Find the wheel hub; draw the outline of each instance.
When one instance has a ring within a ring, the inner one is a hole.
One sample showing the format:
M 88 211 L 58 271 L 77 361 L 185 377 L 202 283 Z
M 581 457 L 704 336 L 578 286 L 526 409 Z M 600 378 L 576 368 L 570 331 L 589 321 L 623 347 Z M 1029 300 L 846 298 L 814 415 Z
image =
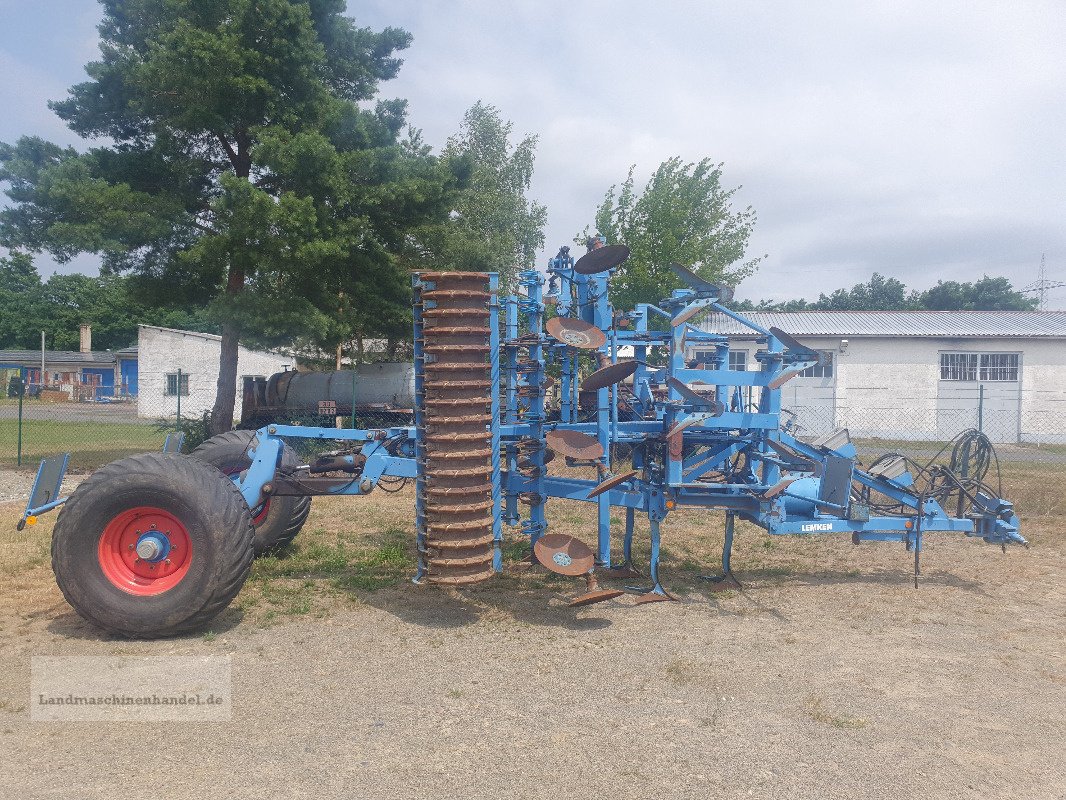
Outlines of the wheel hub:
M 105 577 L 117 587 L 131 594 L 142 595 L 160 594 L 176 586 L 187 575 L 192 559 L 192 540 L 183 523 L 173 514 L 163 509 L 149 506 L 139 506 L 120 513 L 107 523 L 101 535 L 97 551 L 100 567 Z
M 135 550 L 139 558 L 144 561 L 155 562 L 164 560 L 170 554 L 171 546 L 169 538 L 160 531 L 148 531 L 141 535 L 135 546 Z

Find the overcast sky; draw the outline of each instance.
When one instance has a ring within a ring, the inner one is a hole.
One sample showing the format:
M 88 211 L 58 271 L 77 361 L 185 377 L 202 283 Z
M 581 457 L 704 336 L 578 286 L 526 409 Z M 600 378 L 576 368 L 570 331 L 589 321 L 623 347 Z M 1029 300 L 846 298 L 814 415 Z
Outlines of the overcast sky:
M 399 77 L 383 86 L 383 96 L 408 98 L 411 122 L 438 148 L 457 127 L 465 110 L 479 99 L 497 105 L 519 133 L 540 135 L 533 195 L 550 210 L 544 260 L 589 222 L 607 187 L 623 180 L 631 163 L 644 179 L 667 157 L 723 161 L 726 185 L 743 187 L 735 199 L 758 210 L 759 219 L 749 253 L 768 255 L 759 272 L 737 290 L 740 297 L 781 299 L 810 296 L 865 280 L 876 270 L 923 289 L 942 279 L 973 280 L 984 274 L 1008 276 L 1018 287 L 1035 282 L 1042 252 L 1047 252 L 1048 278 L 1066 282 L 1066 2 L 1045 2 L 757 2 L 609 2 L 349 1 L 349 12 L 362 26 L 401 26 L 415 35 Z M 45 106 L 84 76 L 83 64 L 96 56 L 97 5 L 89 0 L 0 0 L 0 142 L 31 132 L 66 144 L 78 141 Z M 1066 289 L 1051 291 L 1049 307 L 1066 309 Z M 92 260 L 81 259 L 77 267 L 91 271 Z

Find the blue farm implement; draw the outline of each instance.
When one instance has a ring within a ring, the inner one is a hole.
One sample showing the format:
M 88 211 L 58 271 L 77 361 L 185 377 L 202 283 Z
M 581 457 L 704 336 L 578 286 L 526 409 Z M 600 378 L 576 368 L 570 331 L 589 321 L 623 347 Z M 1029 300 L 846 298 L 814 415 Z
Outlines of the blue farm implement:
M 101 468 L 66 499 L 58 495 L 65 461 L 44 463 L 23 522 L 62 504 L 53 540 L 53 564 L 59 585 L 77 612 L 104 628 L 130 636 L 168 635 L 201 626 L 237 595 L 254 555 L 290 540 L 303 524 L 311 496 L 369 494 L 410 479 L 415 483 L 416 583 L 459 587 L 488 579 L 502 568 L 503 526 L 513 526 L 529 544 L 529 561 L 586 581 L 571 605 L 585 605 L 630 593 L 638 603 L 672 600 L 659 571 L 661 526 L 671 512 L 690 506 L 721 509 L 726 517 L 721 568 L 707 580 L 734 580 L 730 558 L 738 518 L 776 535 L 848 534 L 855 541 L 901 542 L 912 554 L 916 585 L 923 540 L 930 533 L 954 532 L 996 544 L 1025 544 L 1011 503 L 985 481 L 994 455 L 988 440 L 974 430 L 958 439 L 946 463 L 919 464 L 892 453 L 863 468 L 845 429 L 808 441 L 782 422 L 781 385 L 818 364 L 818 354 L 779 330 L 763 328 L 728 308 L 731 292 L 676 264 L 671 266 L 684 287 L 657 303 L 619 311 L 609 302 L 610 277 L 629 257 L 625 246 L 595 248 L 575 261 L 563 247 L 544 272 L 528 268 L 518 275 L 518 294 L 501 297 L 494 274 L 469 272 L 424 273 L 414 276 L 414 425 L 365 430 L 276 425 L 228 434 L 185 457 L 172 452 L 137 456 Z M 750 329 L 760 342 L 756 370 L 731 370 L 729 338 L 701 331 L 693 322 L 709 310 L 724 314 Z M 596 547 L 548 529 L 547 504 L 552 498 L 590 503 L 596 507 Z M 637 515 L 647 518 L 651 556 L 645 572 L 633 560 Z M 301 465 L 286 440 L 327 442 L 332 451 Z M 612 531 L 612 509 L 623 510 L 624 529 Z M 603 589 L 598 579 L 614 579 L 638 585 Z M 685 356 L 697 349 L 705 360 L 697 364 Z

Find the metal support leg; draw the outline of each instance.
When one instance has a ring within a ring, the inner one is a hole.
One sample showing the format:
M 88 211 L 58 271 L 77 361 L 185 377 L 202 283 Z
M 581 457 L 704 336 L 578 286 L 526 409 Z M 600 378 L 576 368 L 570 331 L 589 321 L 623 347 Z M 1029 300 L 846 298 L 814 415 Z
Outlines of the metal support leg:
M 633 567 L 632 550 L 632 544 L 635 526 L 635 509 L 627 507 L 626 512 L 625 531 L 623 545 L 623 562 L 615 563 L 608 568 L 600 568 L 599 573 L 600 577 L 613 578 L 627 578 L 640 577 L 640 573 Z
M 731 553 L 734 539 L 735 521 L 735 514 L 727 511 L 725 522 L 725 535 L 722 554 L 722 573 L 718 575 L 699 575 L 698 578 L 717 584 L 729 581 L 733 582 L 738 588 L 742 588 L 740 581 L 736 578 L 731 569 Z

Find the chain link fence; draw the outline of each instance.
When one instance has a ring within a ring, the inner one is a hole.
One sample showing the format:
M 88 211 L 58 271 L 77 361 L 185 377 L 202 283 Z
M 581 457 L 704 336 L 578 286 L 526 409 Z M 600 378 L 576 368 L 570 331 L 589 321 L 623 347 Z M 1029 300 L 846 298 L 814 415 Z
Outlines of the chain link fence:
M 1001 460 L 1052 463 L 1066 463 L 1066 410 L 1047 410 L 1026 414 L 1017 409 L 974 407 L 930 407 L 928 398 L 894 399 L 891 406 L 832 407 L 828 405 L 794 406 L 783 411 L 783 420 L 800 438 L 813 438 L 840 428 L 847 428 L 861 455 L 879 455 L 889 450 L 918 458 L 935 455 L 943 444 L 967 429 L 981 430 L 994 444 Z
M 140 452 L 160 450 L 168 434 L 179 431 L 186 435 L 186 450 L 194 447 L 210 435 L 207 417 L 197 409 L 181 408 L 188 395 L 179 374 L 159 397 L 137 396 L 109 387 L 87 385 L 85 391 L 22 383 L 16 370 L 12 375 L 0 375 L 0 469 L 34 469 L 42 458 L 70 452 L 72 472 L 90 471 L 111 461 Z M 245 427 L 256 428 L 268 422 L 321 427 L 385 428 L 413 424 L 413 412 L 379 407 L 356 408 L 354 416 L 346 408 L 341 415 L 327 405 L 318 404 L 314 407 L 289 409 L 267 421 L 255 420 Z
M 16 374 L 0 376 L 0 469 L 20 467 L 31 469 L 44 457 L 70 452 L 72 468 L 84 472 L 133 453 L 160 449 L 167 434 L 181 429 L 192 447 L 208 435 L 206 420 L 182 410 L 183 388 L 180 373 L 159 397 L 135 396 L 118 389 L 87 384 L 83 391 L 21 384 Z M 936 454 L 942 444 L 966 429 L 979 429 L 991 438 L 1003 460 L 1066 463 L 1066 401 L 1058 411 L 1053 404 L 1024 397 L 1007 407 L 997 401 L 946 403 L 930 397 L 896 398 L 878 403 L 791 405 L 783 414 L 784 421 L 801 437 L 814 437 L 842 427 L 847 428 L 864 456 L 894 450 L 917 456 Z M 350 411 L 319 404 L 314 407 L 288 409 L 268 420 L 254 419 L 246 427 L 258 427 L 269 422 L 325 427 L 387 428 L 413 424 L 411 410 L 379 407 L 355 408 L 354 420 Z

